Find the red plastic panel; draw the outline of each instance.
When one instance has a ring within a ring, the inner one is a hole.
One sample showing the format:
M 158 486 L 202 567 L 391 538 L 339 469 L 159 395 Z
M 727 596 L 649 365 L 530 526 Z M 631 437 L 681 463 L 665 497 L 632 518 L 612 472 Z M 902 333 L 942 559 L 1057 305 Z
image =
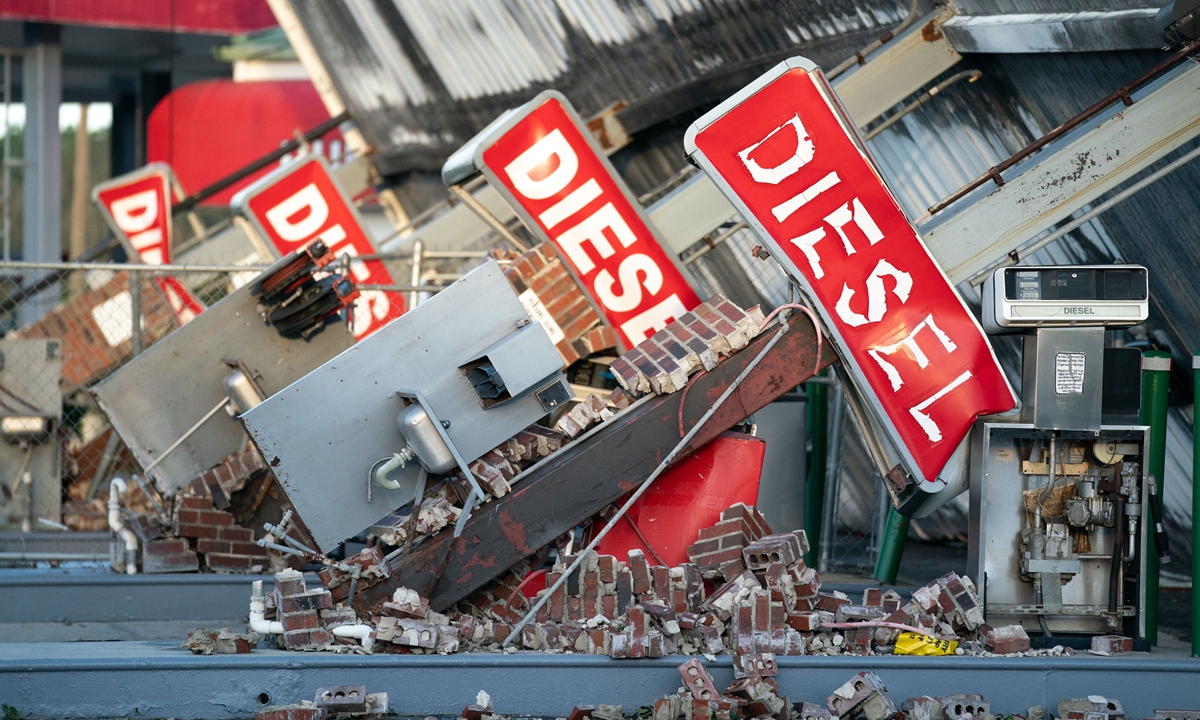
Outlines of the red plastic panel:
M 763 439 L 740 433 L 726 432 L 660 476 L 627 514 L 638 526 L 648 542 L 669 567 L 688 562 L 686 547 L 696 541 L 699 530 L 717 523 L 723 510 L 738 502 L 753 506 L 757 501 L 766 443 Z M 651 563 L 656 563 L 651 552 L 640 540 L 628 522 L 622 521 L 610 531 L 598 547 L 599 553 L 613 555 L 623 560 L 630 549 L 642 549 Z

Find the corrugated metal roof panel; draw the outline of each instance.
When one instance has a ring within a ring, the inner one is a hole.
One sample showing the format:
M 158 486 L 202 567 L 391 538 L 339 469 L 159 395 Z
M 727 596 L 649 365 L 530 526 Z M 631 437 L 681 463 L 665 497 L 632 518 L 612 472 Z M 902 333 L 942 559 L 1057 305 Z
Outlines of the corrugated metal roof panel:
M 549 86 L 565 92 L 585 118 L 619 101 L 641 108 L 636 131 L 677 114 L 710 107 L 774 62 L 801 51 L 825 63 L 836 63 L 901 20 L 909 4 L 900 0 L 821 0 L 805 3 L 780 3 L 769 0 L 292 0 L 292 6 L 366 139 L 376 149 L 375 164 L 386 176 L 410 170 L 433 171 L 449 153 L 507 108 L 516 106 Z M 661 100 L 661 112 L 646 115 L 645 106 Z

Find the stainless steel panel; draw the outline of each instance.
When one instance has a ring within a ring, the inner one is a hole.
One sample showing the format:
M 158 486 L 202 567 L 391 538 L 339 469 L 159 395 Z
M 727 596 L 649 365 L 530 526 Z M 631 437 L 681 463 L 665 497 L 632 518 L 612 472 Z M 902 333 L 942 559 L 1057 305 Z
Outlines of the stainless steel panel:
M 502 380 L 509 396 L 519 396 L 537 385 L 539 389 L 545 385 L 544 381 L 548 376 L 546 369 L 551 366 L 546 361 L 557 351 L 548 334 L 539 323 L 532 323 L 511 333 L 479 354 L 474 360 L 481 360 L 486 357 Z M 556 372 L 560 367 L 552 367 L 551 372 Z M 536 362 L 535 358 L 541 358 L 543 362 Z
M 260 318 L 247 286 L 237 290 L 138 356 L 93 389 L 100 405 L 143 468 L 150 463 L 226 396 L 222 383 L 230 369 L 221 359 L 239 359 L 269 397 L 352 345 L 354 339 L 343 324 L 330 325 L 307 341 L 283 339 Z M 237 420 L 220 411 L 151 471 L 158 485 L 164 492 L 172 492 L 243 446 L 247 437 Z
M 1025 338 L 1023 357 L 1023 419 L 1032 422 L 1038 429 L 1055 430 L 1099 430 L 1101 426 L 1104 337 L 1104 328 L 1043 328 Z
M 529 317 L 496 262 L 492 260 L 244 415 L 245 425 L 321 549 L 328 550 L 412 500 L 410 491 L 387 491 L 375 486 L 368 501 L 368 475 L 372 465 L 404 447 L 395 419 L 403 407 L 397 391 L 420 391 L 435 419 L 450 422 L 445 431 L 464 459 L 470 462 L 546 414 L 537 398 L 529 394 L 485 410 L 460 367 L 529 322 Z M 555 350 L 553 358 L 527 357 L 530 367 L 549 362 L 544 376 L 560 377 L 561 359 Z M 416 463 L 389 476 L 407 486 L 401 476 L 420 471 Z
M 802 392 L 789 393 L 758 411 L 753 416 L 757 429 L 757 436 L 766 440 L 766 445 L 757 505 L 774 532 L 785 532 L 804 528 L 804 508 L 807 461 L 806 444 L 806 398 Z

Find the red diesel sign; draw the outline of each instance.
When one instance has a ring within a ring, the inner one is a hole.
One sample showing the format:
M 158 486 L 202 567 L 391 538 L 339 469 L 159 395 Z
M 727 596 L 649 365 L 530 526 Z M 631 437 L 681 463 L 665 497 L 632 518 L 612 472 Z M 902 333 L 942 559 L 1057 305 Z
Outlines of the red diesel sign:
M 129 254 L 149 265 L 169 264 L 172 242 L 172 201 L 175 185 L 171 167 L 161 163 L 152 163 L 136 171 L 98 185 L 93 192 L 93 199 L 101 209 L 102 214 Z M 155 277 L 181 325 L 188 322 L 204 309 L 204 305 L 189 291 L 176 276 Z
M 351 258 L 375 253 L 376 249 L 366 234 L 354 206 L 335 183 L 323 158 L 319 156 L 309 156 L 268 175 L 233 198 L 232 207 L 250 220 L 262 237 L 269 241 L 280 257 L 320 239 L 338 256 L 347 255 Z M 354 306 L 351 329 L 358 340 L 366 337 L 404 312 L 405 304 L 401 292 L 362 291 Z M 350 262 L 350 273 L 357 285 L 390 285 L 394 280 L 381 260 L 355 261 Z
M 475 165 L 521 214 L 528 227 L 556 245 L 562 258 L 608 323 L 615 328 L 624 346 L 631 348 L 701 302 L 674 261 L 663 248 L 636 200 L 611 166 L 565 98 L 556 92 L 546 91 L 514 113 L 495 131 L 490 131 L 475 150 Z
M 876 404 L 876 414 L 892 434 L 909 472 L 928 490 L 939 485 L 937 476 L 978 415 L 1010 410 L 1017 402 L 982 330 L 933 258 L 885 185 L 820 69 L 800 57 L 778 66 L 695 123 L 686 134 L 686 150 L 733 201 L 775 257 L 815 300 L 854 380 Z

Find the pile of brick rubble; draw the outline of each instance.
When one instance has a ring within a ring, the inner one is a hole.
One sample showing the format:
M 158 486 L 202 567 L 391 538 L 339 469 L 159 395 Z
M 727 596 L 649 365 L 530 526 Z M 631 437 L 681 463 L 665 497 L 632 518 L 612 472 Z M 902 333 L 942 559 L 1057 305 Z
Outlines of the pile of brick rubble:
M 354 639 L 335 637 L 332 630 L 340 625 L 370 624 L 374 628 L 371 651 L 402 654 L 530 651 L 601 654 L 617 658 L 660 657 L 666 655 L 717 655 L 892 654 L 899 634 L 910 631 L 940 640 L 956 654 L 1072 654 L 1068 649 L 1031 650 L 1029 638 L 1019 625 L 993 628 L 985 624 L 972 580 L 952 572 L 914 591 L 908 602 L 893 590 L 867 588 L 858 602 L 837 591 L 823 591 L 817 573 L 803 562 L 808 546 L 804 531 L 773 534 L 756 508 L 739 503 L 724 511 L 718 524 L 700 531 L 698 541 L 688 548 L 690 561 L 674 568 L 650 564 L 641 550 L 631 550 L 625 560 L 592 553 L 513 638 L 514 628 L 533 606 L 519 586 L 531 569 L 526 562 L 443 614 L 412 590 L 399 587 L 377 616 L 358 618 L 349 601 L 351 585 L 364 590 L 391 576 L 378 548 L 369 548 L 345 562 L 360 568 L 358 580 L 333 567 L 319 572 L 324 587 L 307 589 L 303 574 L 290 569 L 276 574 L 275 591 L 267 596 L 267 615 L 283 624 L 278 646 L 293 650 L 367 651 Z M 550 588 L 575 558 L 562 555 L 545 578 Z M 1130 639 L 1112 636 L 1106 639 L 1108 653 L 1129 651 Z
M 771 718 L 778 720 L 988 720 L 1043 720 L 1047 716 L 1042 706 L 1032 706 L 1019 713 L 993 713 L 989 702 L 978 694 L 961 694 L 937 697 L 924 696 L 908 698 L 897 706 L 877 674 L 862 671 L 836 689 L 822 703 L 794 702 L 779 693 L 776 664 L 772 655 L 754 655 L 734 664 L 735 680 L 721 692 L 704 666 L 694 658 L 678 667 L 684 685 L 675 692 L 627 714 L 621 705 L 576 705 L 564 720 L 623 720 L 627 717 L 649 720 L 731 720 L 735 718 Z M 318 689 L 315 701 L 266 708 L 258 713 L 255 720 L 380 720 L 387 714 L 387 694 L 366 692 L 366 686 L 342 686 Z M 1069 698 L 1058 701 L 1056 717 L 1062 720 L 1126 720 L 1122 705 L 1118 699 L 1094 695 L 1083 698 Z M 463 708 L 459 720 L 509 720 L 510 716 L 498 714 L 488 693 L 480 690 L 474 702 Z M 1196 711 L 1156 710 L 1154 720 L 1195 720 Z

